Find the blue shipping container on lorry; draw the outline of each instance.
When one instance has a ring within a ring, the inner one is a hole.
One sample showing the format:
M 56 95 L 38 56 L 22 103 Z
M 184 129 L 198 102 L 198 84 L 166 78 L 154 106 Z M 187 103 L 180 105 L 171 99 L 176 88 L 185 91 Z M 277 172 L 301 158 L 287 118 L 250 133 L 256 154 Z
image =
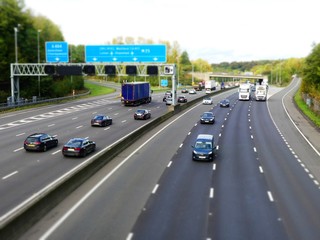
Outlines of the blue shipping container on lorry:
M 122 102 L 126 105 L 139 105 L 143 103 L 147 103 L 151 102 L 151 95 L 150 84 L 146 82 L 132 82 L 128 83 L 123 83 L 122 88 Z

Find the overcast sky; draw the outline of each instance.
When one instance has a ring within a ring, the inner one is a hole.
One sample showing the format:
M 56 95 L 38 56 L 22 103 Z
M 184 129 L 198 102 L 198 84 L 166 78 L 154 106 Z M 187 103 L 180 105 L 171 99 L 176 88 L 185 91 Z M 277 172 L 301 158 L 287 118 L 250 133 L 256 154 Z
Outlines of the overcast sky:
M 25 0 L 26 7 L 32 10 L 35 15 L 43 15 L 60 27 L 65 39 L 69 44 L 98 45 L 106 44 L 116 37 L 132 37 L 136 39 L 140 37 L 151 39 L 157 44 L 161 40 L 172 42 L 177 41 L 183 51 L 187 51 L 191 60 L 201 58 L 206 60 L 210 63 L 230 62 L 235 61 L 268 60 L 306 57 L 312 51 L 312 43 L 320 43 L 320 35 L 319 0 Z

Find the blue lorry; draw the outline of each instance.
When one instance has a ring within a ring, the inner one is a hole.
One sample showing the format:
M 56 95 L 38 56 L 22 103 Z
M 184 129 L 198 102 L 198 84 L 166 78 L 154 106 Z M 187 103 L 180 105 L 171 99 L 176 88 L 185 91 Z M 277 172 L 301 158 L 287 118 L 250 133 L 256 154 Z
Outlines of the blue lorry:
M 122 103 L 126 106 L 134 106 L 146 103 L 150 103 L 152 99 L 151 96 L 151 91 L 150 84 L 147 82 L 127 82 L 122 84 L 121 95 L 122 99 L 121 97 Z

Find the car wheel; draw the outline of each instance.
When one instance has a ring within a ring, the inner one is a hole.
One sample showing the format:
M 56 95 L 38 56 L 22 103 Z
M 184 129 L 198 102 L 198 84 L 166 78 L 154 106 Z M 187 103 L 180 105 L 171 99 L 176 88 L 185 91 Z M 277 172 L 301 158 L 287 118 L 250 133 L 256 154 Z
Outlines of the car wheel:
M 83 157 L 84 157 L 88 154 L 87 153 L 86 149 L 83 149 L 83 151 L 81 155 Z
M 58 145 L 58 141 L 57 139 L 55 146 L 57 147 Z
M 43 152 L 46 152 L 47 150 L 47 146 L 45 144 L 43 147 Z

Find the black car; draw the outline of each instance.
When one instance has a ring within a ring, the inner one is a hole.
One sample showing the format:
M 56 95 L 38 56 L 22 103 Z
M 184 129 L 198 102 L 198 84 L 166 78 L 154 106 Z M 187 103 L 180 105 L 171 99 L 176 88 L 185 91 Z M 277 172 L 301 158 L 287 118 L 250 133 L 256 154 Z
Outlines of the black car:
M 228 99 L 224 99 L 220 101 L 220 107 L 230 107 L 230 101 Z
M 24 142 L 24 149 L 27 151 L 33 150 L 34 151 L 41 151 L 45 152 L 47 149 L 58 146 L 58 139 L 55 138 L 55 137 L 45 133 L 34 133 L 26 138 Z
M 101 126 L 105 127 L 105 126 L 113 124 L 112 123 L 112 118 L 108 116 L 102 115 L 96 115 L 95 117 L 91 119 L 91 126 Z
M 151 114 L 149 110 L 143 109 L 139 109 L 135 112 L 134 117 L 134 119 L 141 119 L 145 120 L 146 119 L 151 118 Z
M 186 103 L 187 102 L 187 98 L 184 96 L 179 96 L 177 101 L 180 103 Z
M 211 112 L 204 112 L 200 119 L 200 123 L 202 124 L 205 123 L 209 123 L 214 124 L 215 122 L 215 117 L 213 113 Z
M 189 92 L 188 89 L 183 89 L 182 88 L 181 93 L 188 93 Z
M 65 156 L 69 156 L 84 157 L 89 153 L 94 152 L 96 148 L 96 143 L 93 141 L 89 140 L 85 138 L 72 138 L 63 146 L 62 150 L 62 154 Z

